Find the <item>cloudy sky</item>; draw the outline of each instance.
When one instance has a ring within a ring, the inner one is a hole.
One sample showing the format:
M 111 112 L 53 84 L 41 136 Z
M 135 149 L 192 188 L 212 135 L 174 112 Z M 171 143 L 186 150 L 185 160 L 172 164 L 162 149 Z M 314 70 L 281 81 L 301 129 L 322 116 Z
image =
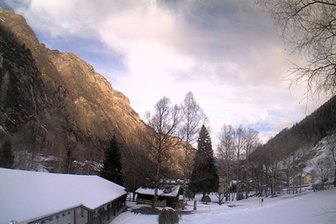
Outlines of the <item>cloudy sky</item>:
M 47 47 L 76 53 L 93 66 L 110 81 L 114 89 L 121 91 L 130 99 L 132 108 L 142 117 L 147 110 L 151 110 L 156 102 L 165 95 L 174 103 L 180 103 L 188 91 L 192 91 L 196 99 L 208 116 L 213 136 L 218 132 L 223 124 L 242 125 L 254 128 L 259 131 L 263 140 L 273 136 L 285 127 L 289 127 L 309 114 L 326 100 L 322 98 L 306 99 L 304 84 L 289 88 L 288 71 L 294 56 L 289 55 L 274 26 L 271 18 L 265 11 L 254 4 L 254 0 L 96 0 L 20 0 L 14 1 L 4 0 L 18 13 L 23 14 L 36 33 L 40 41 L 45 43 Z

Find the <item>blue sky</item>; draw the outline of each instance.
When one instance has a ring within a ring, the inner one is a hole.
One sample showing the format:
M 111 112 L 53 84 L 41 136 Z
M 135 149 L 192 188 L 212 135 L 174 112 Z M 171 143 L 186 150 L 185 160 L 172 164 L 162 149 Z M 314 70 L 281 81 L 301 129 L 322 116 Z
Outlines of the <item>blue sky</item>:
M 9 1 L 5 0 L 8 4 L 25 17 L 41 41 L 49 47 L 78 54 L 109 80 L 114 89 L 121 91 L 128 97 L 134 110 L 142 116 L 147 110 L 151 110 L 156 102 L 165 95 L 174 103 L 181 103 L 188 91 L 192 91 L 196 99 L 208 116 L 213 137 L 218 132 L 223 124 L 240 125 L 257 129 L 264 141 L 286 127 L 290 126 L 304 118 L 325 101 L 325 96 L 306 99 L 304 82 L 289 89 L 290 63 L 294 61 L 302 62 L 304 59 L 299 56 L 290 55 L 278 34 L 271 18 L 264 10 L 255 5 L 254 0 L 175 0 L 99 0 L 95 1 L 85 0 L 37 0 Z

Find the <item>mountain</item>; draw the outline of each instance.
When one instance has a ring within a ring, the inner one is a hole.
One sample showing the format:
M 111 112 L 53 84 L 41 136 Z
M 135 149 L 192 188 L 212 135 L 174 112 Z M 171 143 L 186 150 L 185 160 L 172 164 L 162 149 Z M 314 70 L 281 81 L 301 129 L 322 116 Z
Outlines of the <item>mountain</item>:
M 95 170 L 104 156 L 104 151 L 114 134 L 122 147 L 124 171 L 145 175 L 153 165 L 147 155 L 146 149 L 141 142 L 141 136 L 149 130 L 148 126 L 142 121 L 137 113 L 131 108 L 129 100 L 125 95 L 118 91 L 114 90 L 110 83 L 91 66 L 74 54 L 46 48 L 37 38 L 22 16 L 1 9 L 0 14 L 0 50 L 3 60 L 1 68 L 0 85 L 0 126 L 7 132 L 12 144 L 12 148 L 16 155 L 16 167 L 26 169 L 36 169 L 42 160 L 46 162 L 49 170 L 55 172 L 82 172 L 89 173 Z M 181 148 L 172 153 L 172 158 L 166 165 L 167 170 L 176 174 L 181 173 L 181 164 L 182 155 Z
M 265 144 L 256 149 L 250 156 L 249 160 L 255 164 L 257 179 L 264 178 L 273 188 L 282 187 L 289 187 L 298 186 L 304 184 L 331 182 L 336 183 L 336 171 L 332 151 L 336 152 L 336 96 L 334 96 L 311 114 L 290 128 L 286 128 L 272 138 Z
M 287 154 L 290 154 L 303 147 L 313 146 L 317 144 L 320 140 L 336 131 L 336 96 L 334 96 L 316 110 L 311 114 L 306 117 L 301 121 L 297 123 L 290 128 L 285 128 L 274 137 L 269 140 L 266 144 L 262 146 L 259 150 L 263 150 L 272 151 L 273 156 L 281 158 Z M 258 151 L 254 152 L 258 154 Z

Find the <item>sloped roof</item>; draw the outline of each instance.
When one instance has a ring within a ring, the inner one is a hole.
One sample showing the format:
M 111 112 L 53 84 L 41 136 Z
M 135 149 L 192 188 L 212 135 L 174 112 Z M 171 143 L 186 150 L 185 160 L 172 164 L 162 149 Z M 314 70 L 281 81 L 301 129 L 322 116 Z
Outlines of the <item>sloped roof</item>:
M 175 186 L 171 187 L 171 191 L 167 192 L 164 191 L 164 189 L 158 189 L 158 196 L 173 197 L 177 197 L 178 193 L 179 193 L 180 187 L 178 184 L 177 186 Z M 139 187 L 135 192 L 135 193 L 142 194 L 150 195 L 154 195 L 154 190 L 156 189 L 150 188 L 145 188 Z
M 29 171 L 15 170 L 0 168 L 0 223 L 8 223 L 12 220 L 20 222 L 46 216 L 55 213 L 82 205 L 90 209 L 95 209 L 126 194 L 124 187 L 116 184 L 97 176 L 61 174 L 44 173 Z

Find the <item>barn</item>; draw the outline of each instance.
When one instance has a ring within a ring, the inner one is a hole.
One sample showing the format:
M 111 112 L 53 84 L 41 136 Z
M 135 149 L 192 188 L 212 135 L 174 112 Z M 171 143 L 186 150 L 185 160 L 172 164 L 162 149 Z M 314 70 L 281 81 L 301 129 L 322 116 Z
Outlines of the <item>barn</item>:
M 0 206 L 1 210 L 0 215 L 0 223 L 37 224 L 52 224 L 56 223 L 73 224 L 94 224 L 99 223 L 103 224 L 108 223 L 125 208 L 126 194 L 124 187 L 116 184 L 97 176 L 81 175 L 59 174 L 46 173 L 30 171 L 16 170 L 0 168 Z

